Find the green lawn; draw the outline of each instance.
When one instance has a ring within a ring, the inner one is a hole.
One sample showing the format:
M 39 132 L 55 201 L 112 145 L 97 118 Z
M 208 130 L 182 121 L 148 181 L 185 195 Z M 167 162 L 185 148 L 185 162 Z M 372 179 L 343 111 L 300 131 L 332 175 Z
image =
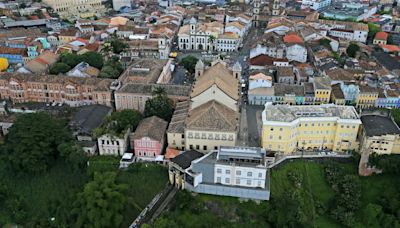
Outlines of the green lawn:
M 275 226 L 270 221 L 268 215 L 274 212 L 271 210 L 273 201 L 292 194 L 299 196 L 298 204 L 307 219 L 306 227 L 313 227 L 330 228 L 343 227 L 330 217 L 329 207 L 334 203 L 335 196 L 330 186 L 325 179 L 324 168 L 324 163 L 319 163 L 311 161 L 296 160 L 287 163 L 271 171 L 271 200 L 267 202 L 256 203 L 252 201 L 246 202 L 240 202 L 237 198 L 198 194 L 193 194 L 182 191 L 178 193 L 175 202 L 170 206 L 170 210 L 164 213 L 156 222 L 156 227 L 160 225 L 187 227 L 211 226 L 216 227 L 222 226 L 229 227 L 264 227 Z M 356 227 L 362 227 L 364 219 L 362 212 L 363 208 L 370 203 L 378 203 L 382 191 L 398 191 L 400 185 L 398 177 L 383 175 L 368 177 L 360 177 L 362 186 L 362 191 L 361 204 L 359 212 L 356 216 Z M 333 163 L 343 168 L 347 174 L 357 174 L 357 166 L 351 161 L 344 163 Z M 283 205 L 277 213 L 287 213 L 285 205 Z M 298 182 L 293 182 L 292 176 L 297 176 Z

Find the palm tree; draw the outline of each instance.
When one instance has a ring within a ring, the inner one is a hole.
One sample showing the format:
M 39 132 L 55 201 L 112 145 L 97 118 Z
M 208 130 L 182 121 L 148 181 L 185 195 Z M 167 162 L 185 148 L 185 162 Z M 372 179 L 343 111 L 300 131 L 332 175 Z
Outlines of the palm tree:
M 211 44 L 212 43 L 216 40 L 216 37 L 212 35 L 211 34 L 208 38 L 208 40 Z

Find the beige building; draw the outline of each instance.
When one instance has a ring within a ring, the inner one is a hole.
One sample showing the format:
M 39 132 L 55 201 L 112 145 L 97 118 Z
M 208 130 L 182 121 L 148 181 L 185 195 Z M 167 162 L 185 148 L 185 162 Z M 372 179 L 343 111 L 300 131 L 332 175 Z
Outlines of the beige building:
M 400 129 L 390 116 L 385 113 L 368 113 L 361 116 L 361 120 L 363 125 L 362 129 L 361 134 L 362 149 L 366 150 L 369 152 L 380 154 L 400 154 Z
M 62 17 L 65 18 L 69 17 L 74 16 L 82 18 L 86 18 L 95 16 L 97 12 L 98 13 L 103 12 L 105 9 L 103 5 L 102 7 L 101 0 L 43 0 L 43 4 L 44 3 L 48 5 Z
M 189 101 L 183 101 L 176 104 L 175 110 L 167 131 L 167 135 L 168 145 L 170 148 L 174 148 L 180 150 L 185 150 L 185 121 L 188 114 L 190 103 Z
M 221 146 L 236 146 L 237 135 L 239 124 L 239 113 L 231 109 L 215 100 L 211 100 L 189 111 L 185 126 L 186 126 L 185 133 L 185 146 L 186 150 L 190 150 L 194 149 L 198 151 L 205 152 L 218 149 Z
M 218 102 L 227 106 L 233 110 L 238 111 L 239 89 L 239 81 L 241 73 L 241 67 L 236 64 L 231 71 L 226 67 L 226 63 L 220 60 L 214 61 L 209 69 L 205 69 L 200 59 L 199 64 L 196 64 L 196 70 L 195 74 L 197 79 L 193 86 L 191 95 L 191 99 L 192 103 L 191 108 L 196 108 L 212 99 L 218 101 Z
M 181 150 L 196 150 L 202 152 L 207 152 L 211 150 L 217 149 L 221 146 L 235 146 L 236 144 L 239 125 L 239 110 L 238 106 L 240 97 L 239 94 L 239 80 L 241 70 L 236 66 L 230 71 L 222 60 L 218 60 L 213 62 L 209 69 L 204 69 L 204 65 L 200 60 L 196 67 L 196 75 L 197 79 L 193 86 L 190 98 L 190 101 L 178 103 L 167 132 L 168 144 L 169 147 Z

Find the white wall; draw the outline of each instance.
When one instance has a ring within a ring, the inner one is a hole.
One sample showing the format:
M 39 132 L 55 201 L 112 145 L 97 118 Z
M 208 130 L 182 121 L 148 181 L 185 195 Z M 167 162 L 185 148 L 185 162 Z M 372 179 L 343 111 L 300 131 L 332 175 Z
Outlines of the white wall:
M 214 170 L 214 183 L 220 183 L 224 185 L 238 186 L 247 187 L 254 187 L 252 188 L 258 187 L 265 188 L 266 174 L 266 168 L 247 167 L 241 166 L 228 165 L 216 164 Z
M 238 110 L 237 103 L 234 99 L 230 97 L 225 93 L 221 90 L 214 84 L 209 88 L 200 94 L 196 96 L 191 99 L 193 103 L 191 108 L 193 109 L 213 99 L 236 111 Z

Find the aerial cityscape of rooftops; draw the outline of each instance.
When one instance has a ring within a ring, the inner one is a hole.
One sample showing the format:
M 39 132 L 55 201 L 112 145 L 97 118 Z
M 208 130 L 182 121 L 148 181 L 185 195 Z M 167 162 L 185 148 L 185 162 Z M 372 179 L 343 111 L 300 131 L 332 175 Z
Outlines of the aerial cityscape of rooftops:
M 400 227 L 400 127 L 400 0 L 0 0 L 0 180 L 0 227 L 307 227 Z

